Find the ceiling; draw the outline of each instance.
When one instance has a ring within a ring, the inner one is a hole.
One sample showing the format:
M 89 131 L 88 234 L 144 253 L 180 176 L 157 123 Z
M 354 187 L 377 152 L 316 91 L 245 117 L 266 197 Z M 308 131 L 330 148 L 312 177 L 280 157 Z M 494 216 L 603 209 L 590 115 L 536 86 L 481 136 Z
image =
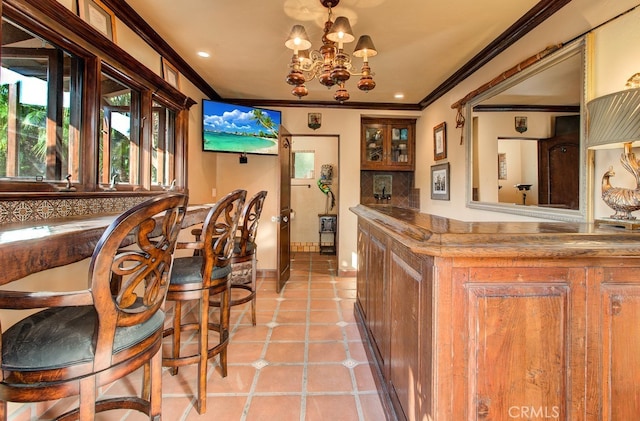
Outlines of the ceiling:
M 346 86 L 351 96 L 350 102 L 425 105 L 425 99 L 442 88 L 443 84 L 480 53 L 480 59 L 490 55 L 485 48 L 536 5 L 559 3 L 559 0 L 458 0 L 454 2 L 442 0 L 342 0 L 333 10 L 333 16 L 347 16 L 357 39 L 362 34 L 370 35 L 379 54 L 369 60 L 377 86 L 368 94 L 356 89 L 357 77 L 353 76 Z M 285 81 L 292 52 L 283 45 L 293 24 L 303 24 L 315 50 L 321 45 L 322 26 L 327 17 L 327 11 L 318 0 L 192 0 L 181 2 L 173 0 L 126 0 L 127 4 L 136 11 L 179 56 L 224 100 L 244 100 L 297 101 Z M 585 31 L 638 4 L 638 0 L 572 0 L 558 12 L 571 16 L 577 31 Z M 306 84 L 310 94 L 301 101 L 309 103 L 333 101 L 333 93 L 313 79 Z M 200 51 L 208 52 L 211 57 L 203 58 L 196 55 Z M 353 51 L 355 42 L 344 47 L 349 54 Z M 394 98 L 399 93 L 405 96 L 401 99 Z M 355 59 L 358 68 L 362 61 Z M 560 38 L 554 42 L 568 41 Z

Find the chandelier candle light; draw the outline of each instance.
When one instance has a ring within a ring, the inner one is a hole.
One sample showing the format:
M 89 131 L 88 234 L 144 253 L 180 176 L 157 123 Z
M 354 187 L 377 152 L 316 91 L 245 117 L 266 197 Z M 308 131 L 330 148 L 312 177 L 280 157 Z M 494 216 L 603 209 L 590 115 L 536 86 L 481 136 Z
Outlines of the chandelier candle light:
M 294 25 L 289 37 L 285 43 L 286 47 L 294 51 L 290 65 L 291 69 L 286 78 L 287 83 L 294 86 L 292 94 L 300 98 L 309 94 L 305 83 L 317 77 L 320 83 L 328 88 L 337 84 L 338 88 L 333 98 L 341 103 L 351 98 L 345 87 L 345 82 L 353 75 L 361 77 L 357 85 L 360 90 L 367 92 L 375 88 L 376 84 L 373 78 L 367 59 L 378 54 L 369 35 L 362 35 L 359 39 L 352 55 L 363 59 L 363 65 L 360 73 L 355 72 L 349 55 L 343 51 L 344 44 L 349 43 L 355 40 L 349 21 L 346 17 L 337 17 L 334 23 L 332 19 L 332 7 L 338 6 L 339 0 L 320 0 L 321 5 L 328 8 L 328 18 L 324 25 L 323 44 L 319 50 L 311 50 L 311 43 L 308 38 L 304 25 Z

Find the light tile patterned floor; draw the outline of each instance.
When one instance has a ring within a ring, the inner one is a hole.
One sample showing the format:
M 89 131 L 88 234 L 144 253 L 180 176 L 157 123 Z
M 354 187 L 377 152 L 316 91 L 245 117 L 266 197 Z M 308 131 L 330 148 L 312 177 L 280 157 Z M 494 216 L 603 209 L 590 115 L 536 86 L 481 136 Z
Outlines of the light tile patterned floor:
M 210 362 L 206 415 L 199 415 L 193 406 L 196 372 L 195 367 L 183 367 L 175 377 L 163 371 L 163 421 L 217 420 L 222 421 L 291 421 L 380 421 L 385 419 L 370 366 L 353 314 L 355 295 L 355 278 L 336 277 L 336 257 L 313 253 L 294 253 L 290 282 L 280 294 L 275 293 L 275 279 L 260 279 L 257 306 L 257 327 L 250 324 L 249 305 L 232 308 L 232 332 L 229 354 L 228 376 L 222 379 L 216 362 Z M 99 421 L 135 421 L 147 419 L 142 414 L 126 411 L 114 411 L 96 416 Z M 132 376 L 105 389 L 105 394 L 116 394 L 118 390 L 139 388 L 138 376 Z M 30 409 L 24 408 L 16 412 L 11 420 L 20 421 L 30 419 Z M 44 419 L 62 412 L 69 402 L 61 401 L 50 410 Z

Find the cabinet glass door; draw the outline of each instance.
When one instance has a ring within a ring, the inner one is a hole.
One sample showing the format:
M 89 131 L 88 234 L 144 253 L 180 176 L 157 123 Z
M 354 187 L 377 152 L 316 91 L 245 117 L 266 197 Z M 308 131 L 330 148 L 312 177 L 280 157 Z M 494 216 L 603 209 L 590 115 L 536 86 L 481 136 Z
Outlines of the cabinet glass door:
M 391 147 L 389 159 L 391 163 L 405 163 L 409 162 L 409 128 L 405 126 L 393 126 L 391 129 Z
M 365 127 L 365 149 L 366 147 L 365 159 L 370 162 L 382 162 L 384 159 L 384 132 L 383 128 L 379 127 L 371 126 Z

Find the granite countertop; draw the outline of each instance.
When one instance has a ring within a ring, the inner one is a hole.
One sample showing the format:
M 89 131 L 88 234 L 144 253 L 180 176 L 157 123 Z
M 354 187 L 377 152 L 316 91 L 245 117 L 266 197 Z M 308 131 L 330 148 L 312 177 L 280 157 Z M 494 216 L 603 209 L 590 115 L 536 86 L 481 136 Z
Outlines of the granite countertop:
M 357 215 L 374 223 L 384 231 L 416 253 L 438 256 L 511 257 L 555 257 L 559 258 L 574 257 L 640 257 L 640 232 L 605 226 L 599 227 L 591 223 L 549 222 L 466 222 L 423 213 L 416 210 L 384 205 L 359 205 L 350 209 Z

